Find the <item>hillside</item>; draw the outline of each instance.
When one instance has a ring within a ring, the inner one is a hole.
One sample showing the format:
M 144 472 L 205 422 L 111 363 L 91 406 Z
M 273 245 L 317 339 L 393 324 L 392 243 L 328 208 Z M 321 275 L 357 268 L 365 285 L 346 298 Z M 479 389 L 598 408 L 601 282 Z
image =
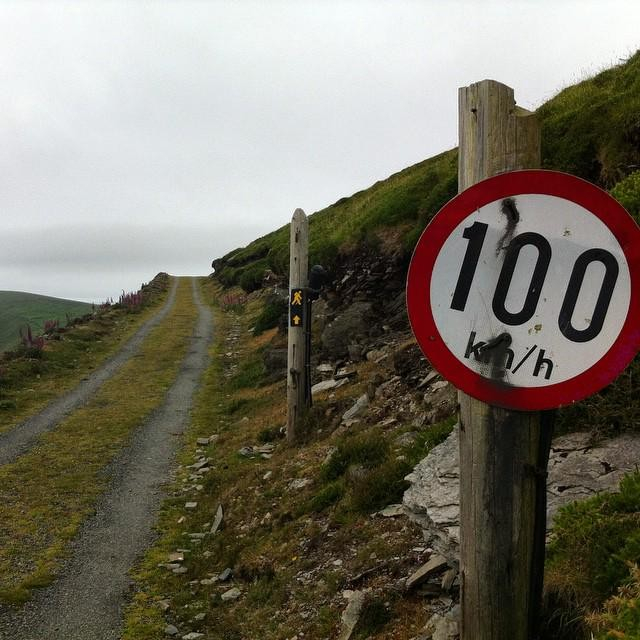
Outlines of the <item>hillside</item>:
M 34 333 L 40 333 L 43 329 L 46 321 L 57 321 L 63 326 L 69 318 L 74 318 L 92 312 L 92 304 L 17 291 L 0 291 L 0 352 L 14 347 L 20 340 L 20 327 L 30 326 Z
M 285 407 L 271 396 L 285 391 L 277 382 L 285 373 L 286 343 L 281 329 L 250 341 L 245 332 L 253 327 L 256 335 L 278 323 L 281 302 L 260 289 L 266 280 L 287 287 L 288 225 L 214 261 L 215 279 L 228 290 L 222 307 L 241 328 L 226 334 L 224 369 L 227 380 L 219 384 L 220 407 L 212 412 L 214 430 L 202 421 L 200 436 L 216 434 L 216 455 L 226 457 L 224 477 L 218 472 L 204 479 L 206 520 L 223 504 L 226 531 L 206 544 L 214 569 L 198 557 L 184 563 L 189 575 L 221 593 L 232 585 L 217 583 L 230 567 L 243 599 L 232 607 L 220 603 L 209 609 L 202 631 L 214 628 L 241 629 L 236 637 L 250 637 L 259 620 L 270 620 L 269 638 L 333 638 L 351 609 L 354 591 L 365 603 L 352 638 L 428 638 L 425 611 L 445 616 L 455 610 L 456 588 L 444 592 L 430 581 L 417 597 L 403 582 L 418 565 L 410 550 L 423 549 L 411 524 L 371 517 L 390 503 L 401 501 L 408 470 L 448 433 L 455 418 L 455 400 L 447 383 L 434 378 L 411 336 L 404 306 L 404 280 L 413 245 L 432 216 L 457 190 L 457 151 L 453 149 L 403 170 L 310 216 L 310 262 L 327 266 L 331 274 L 320 301 L 314 303 L 313 383 L 327 383 L 308 417 L 308 442 L 291 456 L 276 442 Z M 547 559 L 542 637 L 546 640 L 640 638 L 638 570 L 639 474 L 629 474 L 618 492 L 561 509 Z M 640 51 L 624 63 L 566 89 L 537 109 L 542 125 L 542 167 L 574 173 L 612 192 L 638 221 L 640 212 Z M 634 382 L 640 374 L 638 357 L 625 373 L 605 390 L 558 413 L 557 433 L 588 452 L 613 441 L 623 454 L 639 446 L 640 403 Z M 156 596 L 200 606 L 195 588 L 191 596 L 146 566 L 143 581 Z M 177 547 L 181 529 L 166 522 L 165 553 Z M 195 623 L 175 611 L 166 616 L 180 627 Z M 624 467 L 605 459 L 604 472 L 622 473 Z M 581 486 L 575 496 L 614 489 L 600 485 L 594 490 Z M 253 461 L 254 470 L 237 459 L 239 453 Z M 169 516 L 175 522 L 179 513 L 177 500 Z M 191 519 L 190 531 L 200 531 L 198 518 Z M 311 614 L 310 601 L 321 607 L 318 615 Z M 559 483 L 558 493 L 567 491 L 566 481 Z M 159 563 L 160 553 L 149 559 Z
M 564 90 L 540 107 L 537 112 L 542 124 L 542 168 L 569 172 L 611 190 L 636 217 L 640 214 L 640 55 L 638 51 L 624 63 Z M 457 149 L 452 149 L 407 168 L 364 190 L 342 199 L 310 216 L 310 264 L 319 263 L 332 270 L 345 257 L 365 248 L 399 253 L 406 264 L 421 232 L 440 207 L 457 192 Z M 214 261 L 213 265 L 219 281 L 227 286 L 238 284 L 248 292 L 259 287 L 267 269 L 284 278 L 287 274 L 289 233 L 287 225 Z M 401 237 L 400 241 L 387 246 L 383 240 L 391 235 Z

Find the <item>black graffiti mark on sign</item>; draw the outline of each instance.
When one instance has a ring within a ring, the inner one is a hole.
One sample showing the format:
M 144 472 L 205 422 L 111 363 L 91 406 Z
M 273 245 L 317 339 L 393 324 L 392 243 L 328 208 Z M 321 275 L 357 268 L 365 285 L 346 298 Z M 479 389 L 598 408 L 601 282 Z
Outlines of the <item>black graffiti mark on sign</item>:
M 530 347 L 514 366 L 515 357 L 515 353 L 513 349 L 503 344 L 501 348 L 501 356 L 504 357 L 504 362 L 499 364 L 505 369 L 515 375 L 538 349 L 538 354 L 533 367 L 532 376 L 537 377 L 542 374 L 546 380 L 550 380 L 554 367 L 554 362 L 549 358 L 545 357 L 546 350 L 536 345 Z M 481 340 L 476 341 L 476 332 L 471 330 L 465 351 L 464 358 L 469 360 L 472 356 L 477 361 L 486 364 L 496 364 L 492 346 L 495 341 L 489 340 L 485 341 Z
M 592 248 L 582 253 L 575 262 L 567 285 L 558 319 L 558 327 L 566 338 L 574 342 L 587 342 L 598 336 L 603 327 L 619 273 L 619 265 L 614 255 L 604 249 Z M 506 325 L 517 326 L 524 324 L 534 316 L 552 257 L 552 250 L 549 242 L 543 235 L 533 232 L 526 232 L 514 237 L 507 248 L 492 300 L 492 309 L 496 318 Z M 450 306 L 454 310 L 463 312 L 466 306 L 488 227 L 487 223 L 476 222 L 463 230 L 463 238 L 469 240 Z M 587 269 L 593 262 L 600 262 L 605 268 L 605 273 L 589 325 L 584 329 L 576 329 L 572 323 L 573 314 L 583 285 Z M 507 310 L 505 304 L 515 272 L 520 252 L 526 246 L 534 246 L 538 253 L 522 308 L 516 314 Z

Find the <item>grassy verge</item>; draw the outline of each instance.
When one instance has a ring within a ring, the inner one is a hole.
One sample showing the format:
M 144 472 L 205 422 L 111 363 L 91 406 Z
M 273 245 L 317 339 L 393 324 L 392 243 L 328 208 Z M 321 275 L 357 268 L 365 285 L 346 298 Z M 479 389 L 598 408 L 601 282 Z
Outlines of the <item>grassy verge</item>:
M 26 600 L 32 588 L 47 584 L 51 581 L 59 560 L 64 554 L 66 544 L 89 513 L 97 497 L 109 481 L 102 471 L 127 441 L 132 431 L 163 401 L 166 391 L 174 379 L 187 348 L 197 311 L 192 299 L 190 281 L 182 280 L 179 285 L 176 303 L 171 313 L 146 339 L 139 354 L 130 361 L 111 379 L 107 382 L 87 405 L 76 411 L 53 431 L 43 437 L 37 447 L 13 463 L 0 467 L 0 599 L 14 604 Z
M 261 304 L 252 295 L 247 303 L 227 310 L 215 307 L 217 341 L 212 347 L 212 362 L 196 401 L 176 482 L 162 509 L 159 524 L 160 537 L 135 573 L 138 589 L 126 619 L 125 640 L 161 640 L 166 624 L 174 624 L 182 635 L 195 630 L 211 639 L 258 638 L 283 640 L 303 632 L 305 640 L 318 640 L 335 636 L 345 604 L 341 591 L 366 586 L 370 591 L 362 626 L 354 638 L 406 638 L 416 635 L 428 616 L 419 595 L 406 594 L 399 598 L 393 586 L 397 578 L 408 575 L 420 560 L 421 531 L 402 518 L 371 517 L 374 511 L 398 499 L 404 484 L 402 478 L 412 462 L 447 435 L 452 423 L 442 424 L 410 446 L 395 443 L 403 429 L 385 429 L 376 424 L 364 425 L 352 434 L 337 435 L 328 400 L 319 399 L 307 418 L 306 443 L 293 449 L 286 446 L 280 431 L 285 422 L 285 380 L 273 383 L 260 371 L 261 349 L 274 338 L 274 328 L 256 336 L 249 332 L 260 312 Z M 364 392 L 365 380 L 338 391 L 338 402 L 350 402 L 349 397 Z M 199 456 L 211 458 L 210 470 L 198 477 L 191 466 Z M 209 533 L 220 505 L 224 513 L 222 529 L 213 535 Z M 174 573 L 175 565 L 167 567 L 174 554 L 182 554 L 184 573 Z M 234 587 L 241 593 L 237 600 L 225 601 L 222 596 Z M 211 301 L 217 295 L 213 285 L 207 282 L 205 298 Z M 184 510 L 186 499 L 199 502 L 196 510 Z M 217 579 L 225 569 L 233 570 L 230 581 Z M 210 444 L 198 447 L 197 438 L 210 438 Z
M 11 349 L 19 344 L 20 331 L 27 325 L 36 331 L 43 332 L 46 321 L 53 321 L 64 322 L 65 317 L 75 318 L 92 312 L 92 304 L 40 295 L 13 291 L 0 291 L 0 351 Z
M 156 313 L 166 298 L 166 284 L 149 298 L 142 311 L 133 313 L 125 309 L 110 309 L 98 312 L 94 318 L 87 323 L 71 327 L 62 334 L 60 340 L 48 340 L 43 350 L 18 357 L 0 359 L 0 432 L 7 431 L 17 424 L 45 407 L 48 403 L 74 387 L 120 348 L 146 320 Z

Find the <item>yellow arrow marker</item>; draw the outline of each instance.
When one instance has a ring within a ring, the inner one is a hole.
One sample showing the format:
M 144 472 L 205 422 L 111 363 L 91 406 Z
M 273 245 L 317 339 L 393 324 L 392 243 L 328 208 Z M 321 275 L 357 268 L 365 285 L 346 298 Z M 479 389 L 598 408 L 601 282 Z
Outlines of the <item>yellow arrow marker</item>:
M 293 322 L 295 326 L 298 326 L 300 324 L 301 320 L 301 319 L 298 315 L 294 315 L 296 316 L 293 316 Z

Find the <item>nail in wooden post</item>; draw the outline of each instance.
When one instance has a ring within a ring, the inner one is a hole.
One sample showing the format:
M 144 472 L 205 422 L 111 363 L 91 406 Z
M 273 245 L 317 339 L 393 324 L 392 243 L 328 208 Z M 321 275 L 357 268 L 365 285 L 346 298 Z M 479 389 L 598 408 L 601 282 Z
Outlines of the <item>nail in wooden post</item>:
M 550 427 L 539 413 L 518 412 L 491 406 L 460 393 L 460 492 L 462 612 L 461 640 L 532 640 L 539 606 L 544 547 L 540 548 L 540 536 L 544 536 L 544 515 L 545 483 L 540 467 L 547 467 Z M 509 170 L 540 167 L 540 131 L 535 115 L 516 106 L 512 89 L 495 81 L 485 80 L 459 90 L 459 190 L 463 191 L 478 181 Z
M 287 398 L 288 407 L 287 424 L 287 440 L 289 444 L 295 444 L 297 435 L 299 421 L 305 406 L 305 392 L 307 371 L 305 365 L 305 352 L 304 311 L 306 306 L 302 300 L 300 306 L 300 315 L 296 317 L 297 297 L 294 301 L 294 290 L 306 288 L 308 283 L 308 248 L 309 238 L 307 217 L 302 209 L 295 209 L 290 228 L 290 303 L 291 309 L 288 333 Z M 298 317 L 298 323 L 293 319 Z

